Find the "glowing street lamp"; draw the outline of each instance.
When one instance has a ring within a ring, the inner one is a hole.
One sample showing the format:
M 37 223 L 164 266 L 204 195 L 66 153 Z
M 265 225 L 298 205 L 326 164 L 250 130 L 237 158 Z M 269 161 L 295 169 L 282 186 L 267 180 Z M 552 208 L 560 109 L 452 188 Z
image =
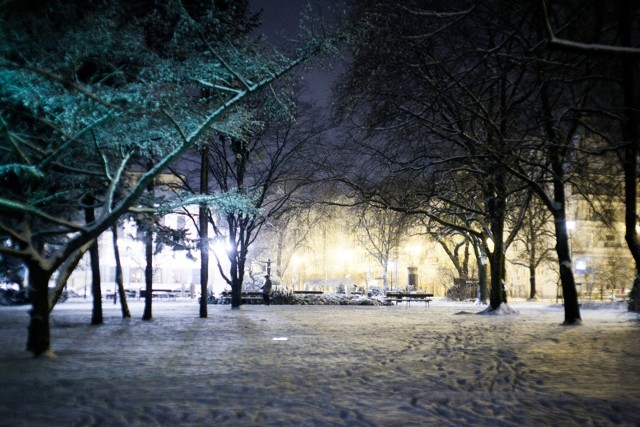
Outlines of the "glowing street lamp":
M 418 259 L 422 252 L 422 248 L 420 245 L 416 244 L 417 245 L 408 245 L 405 247 L 405 251 L 410 255 L 411 261 L 412 264 L 416 264 L 416 260 Z

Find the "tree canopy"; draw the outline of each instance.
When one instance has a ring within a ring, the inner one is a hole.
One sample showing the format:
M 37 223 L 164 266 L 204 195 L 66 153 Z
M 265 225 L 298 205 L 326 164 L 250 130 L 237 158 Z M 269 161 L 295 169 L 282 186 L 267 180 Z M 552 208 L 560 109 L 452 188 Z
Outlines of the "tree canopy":
M 223 1 L 116 2 L 98 1 L 81 2 L 63 1 L 4 2 L 0 10 L 0 128 L 2 139 L 0 178 L 5 182 L 0 194 L 0 231 L 6 236 L 0 252 L 23 259 L 28 268 L 34 308 L 29 333 L 28 349 L 38 355 L 49 350 L 47 282 L 53 273 L 81 255 L 97 237 L 125 213 L 135 209 L 137 201 L 154 178 L 218 126 L 240 131 L 245 127 L 245 115 L 232 111 L 241 101 L 264 88 L 318 50 L 318 44 L 297 52 L 294 58 L 284 57 L 253 43 L 248 33 L 257 21 L 248 14 L 247 2 Z M 87 205 L 96 209 L 96 219 L 86 223 L 81 212 Z M 148 160 L 153 166 L 145 169 Z

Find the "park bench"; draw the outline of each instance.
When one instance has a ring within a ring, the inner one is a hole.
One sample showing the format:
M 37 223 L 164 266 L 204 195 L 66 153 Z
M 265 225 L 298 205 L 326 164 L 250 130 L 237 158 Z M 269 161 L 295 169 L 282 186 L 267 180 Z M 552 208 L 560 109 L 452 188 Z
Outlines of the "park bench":
M 412 302 L 424 302 L 426 306 L 429 306 L 429 302 L 431 302 L 433 297 L 433 293 L 413 292 L 408 293 L 404 292 L 386 292 L 386 302 L 394 302 L 396 306 L 399 302 L 406 302 L 408 306 Z
M 152 298 L 161 298 L 174 299 L 178 297 L 178 293 L 170 289 L 152 289 Z M 146 289 L 139 288 L 139 299 L 146 298 L 146 293 L 147 293 Z
M 263 303 L 263 292 L 250 291 L 248 292 L 241 292 L 241 304 L 259 304 Z M 223 291 L 220 295 L 219 299 L 217 300 L 218 304 L 231 304 L 232 296 L 231 292 L 227 291 Z
M 128 289 L 125 289 L 125 294 L 127 298 L 135 298 L 138 294 L 139 293 L 134 290 Z M 108 290 L 102 295 L 105 299 L 109 300 L 114 298 L 114 291 L 112 290 Z
M 241 294 L 241 298 L 242 304 L 260 304 L 264 301 L 262 292 L 242 292 Z
M 292 292 L 296 295 L 319 295 L 323 294 L 323 291 L 305 290 L 295 290 Z

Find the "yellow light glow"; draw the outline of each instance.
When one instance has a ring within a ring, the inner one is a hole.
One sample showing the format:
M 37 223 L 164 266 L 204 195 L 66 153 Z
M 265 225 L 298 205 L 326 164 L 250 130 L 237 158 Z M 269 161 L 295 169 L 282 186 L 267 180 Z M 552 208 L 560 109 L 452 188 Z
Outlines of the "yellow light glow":
M 493 252 L 495 247 L 494 242 L 491 237 L 487 237 L 486 242 L 487 250 L 488 248 L 489 252 Z
M 405 251 L 410 254 L 414 256 L 419 256 L 422 252 L 422 247 L 419 245 L 408 245 L 405 247 Z

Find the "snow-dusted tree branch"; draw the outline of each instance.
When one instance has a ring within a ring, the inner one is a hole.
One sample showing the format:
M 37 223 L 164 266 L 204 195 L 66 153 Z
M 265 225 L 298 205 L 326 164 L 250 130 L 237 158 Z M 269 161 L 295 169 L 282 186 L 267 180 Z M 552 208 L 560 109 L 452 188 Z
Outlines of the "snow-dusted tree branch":
M 209 4 L 190 5 L 188 11 L 177 2 L 163 2 L 146 5 L 115 1 L 75 13 L 74 5 L 64 8 L 36 6 L 27 13 L 18 3 L 2 4 L 0 44 L 0 176 L 4 183 L 0 192 L 0 233 L 4 237 L 0 252 L 20 256 L 28 268 L 33 307 L 27 348 L 36 355 L 49 351 L 49 336 L 47 282 L 56 270 L 79 253 L 124 214 L 139 207 L 138 201 L 148 187 L 188 150 L 198 144 L 211 133 L 215 125 L 232 128 L 243 126 L 230 112 L 244 101 L 262 90 L 321 49 L 322 43 L 311 43 L 294 57 L 266 56 L 253 46 L 246 33 L 254 24 L 247 14 L 247 4 L 240 2 L 224 12 Z M 95 219 L 85 222 L 84 208 L 96 209 Z M 221 12 L 230 15 L 220 21 Z

